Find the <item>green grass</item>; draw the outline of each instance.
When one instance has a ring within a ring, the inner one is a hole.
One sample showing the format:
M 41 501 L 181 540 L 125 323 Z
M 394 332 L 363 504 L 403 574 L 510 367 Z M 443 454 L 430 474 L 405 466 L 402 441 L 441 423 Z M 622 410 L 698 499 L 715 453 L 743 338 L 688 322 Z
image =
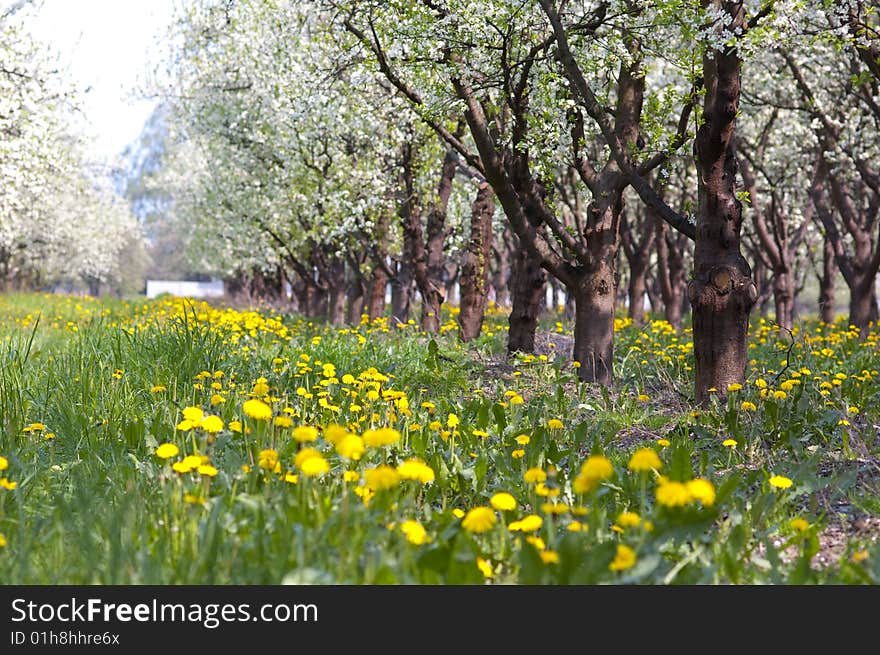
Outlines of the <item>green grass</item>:
M 564 349 L 571 328 L 549 315 L 543 326 L 561 345 L 507 362 L 503 357 L 505 316 L 493 311 L 478 342 L 462 347 L 449 317 L 438 338 L 378 322 L 339 330 L 293 316 L 223 310 L 176 301 L 126 302 L 37 295 L 0 295 L 0 454 L 7 462 L 0 494 L 0 569 L 7 584 L 55 584 L 500 583 L 874 583 L 880 582 L 878 451 L 877 337 L 862 342 L 842 325 L 803 324 L 791 337 L 758 320 L 753 328 L 747 386 L 699 412 L 690 406 L 692 355 L 689 338 L 656 321 L 640 329 L 618 321 L 614 390 L 580 384 Z M 401 439 L 388 446 L 368 447 L 360 461 L 345 460 L 330 442 L 334 423 L 359 436 L 371 428 L 393 427 Z M 365 472 L 416 457 L 433 470 L 433 482 L 389 479 L 389 489 L 368 491 Z M 186 406 L 219 416 L 225 426 L 218 433 L 178 429 Z M 310 478 L 295 461 L 305 448 L 317 449 L 329 471 Z M 634 452 L 646 447 L 660 456 L 660 470 L 638 472 L 627 467 Z M 245 416 L 242 403 L 257 396 L 270 405 L 279 425 Z M 484 505 L 495 522 L 484 532 L 471 531 L 467 512 Z M 590 456 L 609 458 L 610 474 L 591 479 L 581 468 Z M 292 429 L 305 424 L 321 428 L 317 441 L 299 444 Z M 180 473 L 171 468 L 189 454 L 212 468 Z M 491 498 L 500 491 L 514 496 L 515 510 L 491 510 Z M 532 514 L 542 519 L 534 532 L 511 531 L 509 525 Z M 175 444 L 180 454 L 164 460 L 155 451 L 161 443 Z M 789 489 L 772 486 L 773 475 L 791 479 Z M 844 534 L 832 549 L 829 534 Z M 681 506 L 667 504 L 680 491 Z

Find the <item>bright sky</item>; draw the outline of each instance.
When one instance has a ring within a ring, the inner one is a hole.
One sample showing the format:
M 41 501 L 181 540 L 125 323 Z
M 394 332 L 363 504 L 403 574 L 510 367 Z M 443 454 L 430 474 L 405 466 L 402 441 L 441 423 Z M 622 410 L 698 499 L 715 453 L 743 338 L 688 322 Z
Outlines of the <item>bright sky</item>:
M 96 136 L 93 154 L 100 162 L 111 163 L 126 146 L 137 138 L 156 101 L 141 98 L 140 89 L 168 50 L 161 39 L 169 30 L 176 0 L 43 0 L 37 17 L 30 25 L 31 32 L 59 53 L 59 64 L 80 90 L 90 89 L 83 96 L 82 108 L 88 133 Z

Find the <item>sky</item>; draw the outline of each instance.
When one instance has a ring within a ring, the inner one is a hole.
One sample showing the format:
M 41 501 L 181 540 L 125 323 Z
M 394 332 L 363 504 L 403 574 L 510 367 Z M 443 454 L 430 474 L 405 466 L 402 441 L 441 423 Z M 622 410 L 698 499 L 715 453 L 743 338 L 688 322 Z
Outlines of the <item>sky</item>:
M 146 120 L 156 105 L 156 99 L 144 99 L 140 90 L 157 64 L 161 62 L 167 50 L 167 43 L 162 40 L 173 18 L 174 0 L 38 0 L 39 8 L 29 26 L 31 32 L 58 53 L 58 64 L 80 90 L 89 89 L 82 96 L 82 112 L 86 133 L 95 136 L 90 152 L 97 162 L 111 164 L 126 145 L 136 140 Z

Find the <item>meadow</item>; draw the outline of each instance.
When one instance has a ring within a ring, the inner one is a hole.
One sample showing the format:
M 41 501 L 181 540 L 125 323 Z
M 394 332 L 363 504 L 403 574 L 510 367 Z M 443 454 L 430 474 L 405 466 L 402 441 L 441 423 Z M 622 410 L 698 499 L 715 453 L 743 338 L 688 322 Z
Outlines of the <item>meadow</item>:
M 612 389 L 579 383 L 569 355 L 571 327 L 560 315 L 544 317 L 537 354 L 505 358 L 506 315 L 492 308 L 477 342 L 461 346 L 452 309 L 436 339 L 409 325 L 363 319 L 359 326 L 338 328 L 270 310 L 241 310 L 170 298 L 141 302 L 30 294 L 0 297 L 0 568 L 3 584 L 626 584 L 880 583 L 880 408 L 879 333 L 863 338 L 843 322 L 802 321 L 790 332 L 760 318 L 752 323 L 747 383 L 701 409 L 690 401 L 693 374 L 691 337 L 656 319 L 639 328 L 623 318 L 616 321 L 615 385 Z

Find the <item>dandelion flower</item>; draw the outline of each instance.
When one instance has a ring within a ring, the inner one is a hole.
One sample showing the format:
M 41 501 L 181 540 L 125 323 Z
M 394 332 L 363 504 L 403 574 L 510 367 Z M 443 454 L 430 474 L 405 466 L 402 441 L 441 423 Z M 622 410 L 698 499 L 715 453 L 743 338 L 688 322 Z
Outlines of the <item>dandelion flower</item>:
M 686 485 L 680 482 L 674 481 L 668 481 L 656 487 L 656 499 L 659 504 L 671 508 L 685 506 L 691 502 L 693 498 Z
M 789 525 L 792 529 L 798 532 L 803 532 L 809 529 L 810 525 L 809 522 L 802 518 L 798 517 L 790 520 Z
M 743 401 L 740 405 L 740 409 L 743 411 L 757 411 L 757 406 L 753 403 L 749 401 Z
M 220 432 L 225 427 L 222 419 L 215 415 L 211 415 L 204 418 L 201 424 L 203 430 L 209 433 L 215 434 Z
M 547 477 L 547 473 L 540 468 L 534 467 L 536 468 L 531 468 L 526 471 L 523 476 L 525 483 L 531 484 L 540 483 L 546 481 Z
M 792 480 L 784 476 L 778 475 L 774 475 L 769 479 L 769 483 L 772 487 L 780 489 L 786 489 L 791 487 L 793 483 Z
M 542 561 L 546 564 L 558 564 L 560 560 L 558 553 L 552 550 L 542 550 L 539 555 Z
M 509 531 L 527 533 L 534 532 L 540 529 L 543 524 L 543 519 L 540 515 L 532 514 L 511 523 L 508 527 Z
M 638 527 L 641 523 L 641 518 L 636 512 L 621 512 L 617 517 L 616 524 L 624 528 L 629 527 Z
M 323 433 L 324 439 L 330 443 L 335 445 L 350 433 L 345 427 L 334 424 L 324 428 Z
M 417 459 L 409 459 L 398 466 L 396 470 L 402 479 L 413 480 L 419 481 L 423 484 L 427 484 L 435 480 L 435 474 L 432 468 L 423 462 Z
M 358 436 L 353 434 L 349 434 L 336 443 L 336 452 L 341 456 L 347 459 L 356 461 L 361 458 L 365 451 L 365 446 L 363 440 Z
M 209 464 L 205 464 L 197 467 L 197 472 L 202 475 L 209 477 L 213 477 L 217 475 L 219 470 L 213 466 Z
M 314 477 L 329 472 L 329 464 L 323 456 L 318 455 L 310 457 L 301 463 L 299 467 L 302 473 L 308 477 Z
M 477 558 L 476 563 L 478 568 L 483 575 L 487 578 L 492 577 L 493 573 L 493 569 L 490 563 L 486 560 L 482 558 Z
M 722 446 L 729 448 L 734 448 L 739 444 L 736 440 L 729 438 L 727 439 L 726 439 L 722 442 Z
M 190 421 L 193 425 L 198 426 L 202 420 L 204 416 L 203 410 L 198 407 L 190 406 L 185 408 L 184 408 L 182 412 L 184 419 Z
M 401 532 L 404 534 L 409 542 L 415 545 L 422 545 L 426 543 L 430 540 L 425 529 L 418 521 L 412 520 L 407 520 L 402 523 L 400 527 Z
M 390 489 L 396 486 L 400 480 L 400 475 L 395 469 L 387 465 L 380 465 L 374 468 L 368 469 L 364 472 L 364 477 L 367 487 L 376 491 L 380 491 Z
M 640 472 L 645 472 L 662 468 L 662 463 L 656 452 L 650 448 L 642 448 L 634 452 L 628 463 L 628 468 L 633 471 Z
M 169 443 L 163 443 L 156 449 L 155 453 L 159 458 L 164 459 L 168 459 L 177 456 L 179 452 L 179 448 L 175 444 Z M 0 466 L 0 470 L 5 467 Z
M 701 478 L 697 478 L 686 483 L 687 490 L 693 499 L 697 500 L 705 507 L 709 507 L 714 504 L 716 496 L 714 485 L 709 481 Z
M 370 447 L 380 447 L 393 444 L 399 441 L 401 437 L 400 432 L 395 429 L 386 427 L 377 429 L 364 431 L 363 438 L 365 444 Z
M 633 549 L 623 544 L 618 544 L 616 553 L 614 559 L 609 565 L 609 570 L 614 571 L 621 571 L 626 570 L 634 566 L 636 562 L 636 555 Z
M 298 451 L 295 457 L 294 462 L 295 466 L 300 467 L 303 462 L 310 458 L 314 457 L 318 457 L 322 456 L 321 452 L 314 448 L 303 448 Z
M 564 425 L 562 421 L 554 418 L 555 419 L 550 419 L 547 423 L 547 427 L 552 430 L 563 429 Z
M 277 451 L 273 449 L 265 449 L 258 452 L 258 465 L 262 468 L 270 471 L 275 469 L 276 465 L 278 465 L 278 457 L 279 455 Z
M 612 464 L 606 457 L 599 455 L 593 455 L 588 458 L 582 466 L 580 472 L 573 482 L 572 486 L 575 493 L 587 493 L 596 489 L 602 481 L 609 478 L 613 475 L 614 471 Z
M 312 442 L 317 440 L 319 432 L 314 426 L 299 426 L 293 430 L 292 435 L 295 441 L 302 443 Z M 285 417 L 290 423 L 284 427 L 289 427 L 293 424 L 289 417 Z M 276 418 L 276 424 L 279 424 L 278 421 L 281 417 Z
M 490 500 L 490 505 L 495 509 L 501 511 L 508 511 L 516 509 L 517 505 L 516 499 L 510 494 L 505 492 L 501 492 L 493 495 Z
M 471 533 L 483 533 L 492 529 L 497 521 L 496 515 L 490 508 L 483 506 L 478 506 L 467 512 L 462 521 L 462 528 Z
M 4 477 L 0 479 L 0 488 L 8 490 L 14 490 L 17 486 L 17 482 L 8 480 L 8 478 Z
M 228 427 L 231 432 L 241 433 L 242 429 L 242 425 L 240 421 L 234 420 L 229 423 Z
M 269 405 L 260 400 L 252 399 L 245 402 L 242 407 L 245 414 L 255 420 L 269 420 L 272 416 L 272 411 Z

